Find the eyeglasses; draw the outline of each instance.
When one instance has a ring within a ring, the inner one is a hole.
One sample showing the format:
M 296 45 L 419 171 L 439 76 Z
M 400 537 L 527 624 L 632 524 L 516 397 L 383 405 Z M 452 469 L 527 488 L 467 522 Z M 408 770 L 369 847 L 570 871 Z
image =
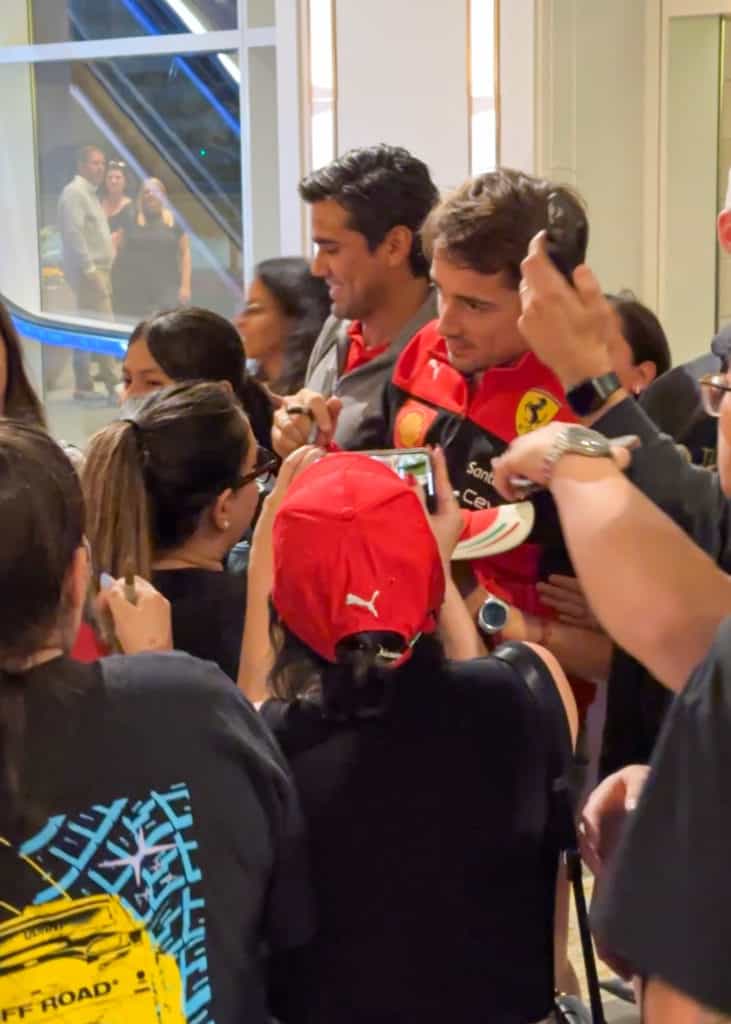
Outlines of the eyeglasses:
M 721 412 L 721 407 L 724 397 L 727 392 L 731 392 L 731 386 L 723 375 L 708 374 L 700 379 L 701 395 L 703 407 L 706 413 L 711 417 L 718 418 Z
M 127 166 L 125 162 L 119 161 L 110 160 L 107 164 L 107 169 L 112 169 L 125 170 Z
M 253 469 L 242 475 L 238 478 L 237 487 L 242 487 L 256 480 L 262 485 L 266 485 L 279 465 L 279 459 L 273 452 L 261 446 L 257 445 L 255 464 Z

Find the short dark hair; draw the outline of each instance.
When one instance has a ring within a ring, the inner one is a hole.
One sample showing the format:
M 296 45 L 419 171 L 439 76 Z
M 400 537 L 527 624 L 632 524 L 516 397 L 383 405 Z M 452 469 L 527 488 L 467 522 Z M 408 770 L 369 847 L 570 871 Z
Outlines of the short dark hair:
M 660 322 L 654 313 L 639 301 L 631 291 L 624 290 L 617 294 L 608 294 L 606 297 L 619 316 L 622 328 L 622 333 L 632 352 L 632 359 L 634 366 L 646 361 L 655 364 L 657 377 L 671 368 L 672 358 L 668 340 Z
M 90 158 L 91 154 L 97 152 L 102 154 L 106 160 L 106 155 L 99 145 L 88 144 L 80 147 L 77 151 L 77 168 L 82 165 Z
M 414 277 L 428 276 L 428 263 L 423 252 L 419 232 L 426 217 L 440 196 L 426 164 L 403 148 L 382 144 L 350 150 L 330 164 L 305 177 L 300 183 L 299 192 L 302 199 L 309 204 L 332 199 L 348 211 L 352 228 L 365 237 L 371 251 L 381 244 L 389 231 L 397 226 L 405 226 L 413 232 L 410 264 Z
M 569 188 L 510 169 L 500 169 L 471 179 L 439 203 L 429 215 L 422 230 L 424 249 L 430 259 L 436 247 L 445 247 L 449 261 L 483 274 L 506 273 L 517 289 L 521 278 L 520 264 L 527 254 L 530 241 L 534 235 L 548 226 L 548 196 L 557 192 L 567 205 L 575 207 L 584 215 L 583 203 L 577 194 Z

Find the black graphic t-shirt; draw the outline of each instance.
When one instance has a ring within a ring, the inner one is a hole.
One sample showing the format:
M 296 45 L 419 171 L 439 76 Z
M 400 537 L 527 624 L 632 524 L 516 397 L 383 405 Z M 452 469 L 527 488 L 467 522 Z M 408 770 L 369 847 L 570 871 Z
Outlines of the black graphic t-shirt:
M 263 1024 L 267 1021 L 266 954 L 300 946 L 312 936 L 312 918 L 300 813 L 290 777 L 274 741 L 248 702 L 215 667 L 179 653 L 110 658 L 88 666 L 62 658 L 30 671 L 24 682 L 26 733 L 22 780 L 28 808 L 39 820 L 20 844 L 10 842 L 0 826 L 0 1020 L 35 1022 L 129 1021 L 162 1024 Z

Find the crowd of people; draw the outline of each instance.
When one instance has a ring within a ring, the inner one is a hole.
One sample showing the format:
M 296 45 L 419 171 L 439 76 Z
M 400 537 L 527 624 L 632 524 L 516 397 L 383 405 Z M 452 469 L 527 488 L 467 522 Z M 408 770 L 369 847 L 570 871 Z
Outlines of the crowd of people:
M 189 247 L 157 180 L 143 183 L 137 203 L 126 196 L 125 167 L 87 146 L 60 203 L 70 239 L 67 273 L 82 307 L 113 314 L 125 293 L 148 312 L 128 338 L 117 419 L 96 434 L 74 464 L 49 435 L 10 318 L 0 311 L 0 578 L 8 595 L 0 642 L 0 1018 L 31 1020 L 88 1002 L 89 1019 L 316 1024 L 541 1024 L 603 1020 L 594 985 L 587 1009 L 566 943 L 573 843 L 596 878 L 592 923 L 597 947 L 650 1024 L 707 1024 L 731 1018 L 725 767 L 731 767 L 731 584 L 726 573 L 731 485 L 731 382 L 725 333 L 714 339 L 709 373 L 671 370 L 670 346 L 658 318 L 631 293 L 606 294 L 585 262 L 586 231 L 570 245 L 555 238 L 551 211 L 557 203 L 578 224 L 590 215 L 576 191 L 517 171 L 497 169 L 441 197 L 425 164 L 402 148 L 383 144 L 351 151 L 300 182 L 316 249 L 314 260 L 272 259 L 258 264 L 237 324 L 191 304 Z M 394 470 L 389 452 L 427 452 L 426 479 Z M 144 266 L 143 250 L 172 271 L 135 284 L 124 265 Z M 607 710 L 599 745 L 586 725 L 600 697 Z M 75 364 L 81 392 L 90 381 L 88 359 Z

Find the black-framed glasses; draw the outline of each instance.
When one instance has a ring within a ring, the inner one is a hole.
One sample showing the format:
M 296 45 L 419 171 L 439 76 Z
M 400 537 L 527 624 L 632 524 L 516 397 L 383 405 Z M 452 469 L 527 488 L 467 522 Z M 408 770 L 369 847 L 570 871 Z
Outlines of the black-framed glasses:
M 700 379 L 701 397 L 704 410 L 710 417 L 719 418 L 721 411 L 721 407 L 725 394 L 731 391 L 731 386 L 725 376 L 716 374 L 707 374 Z
M 237 487 L 242 487 L 256 480 L 263 485 L 267 484 L 279 465 L 279 459 L 273 452 L 257 444 L 256 457 L 253 469 L 241 475 L 237 482 Z

